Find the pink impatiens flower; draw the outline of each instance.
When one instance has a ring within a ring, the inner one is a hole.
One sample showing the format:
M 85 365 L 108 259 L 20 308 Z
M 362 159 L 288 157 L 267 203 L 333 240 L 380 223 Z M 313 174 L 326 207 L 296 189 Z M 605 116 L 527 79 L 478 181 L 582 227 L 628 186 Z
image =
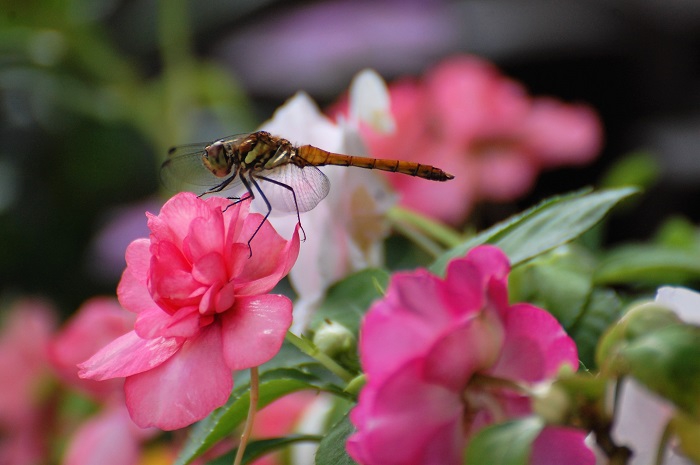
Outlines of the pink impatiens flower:
M 49 445 L 44 433 L 47 425 L 50 421 L 51 408 L 46 389 L 51 383 L 47 353 L 47 348 L 56 324 L 56 316 L 54 307 L 43 300 L 32 298 L 19 299 L 9 308 L 3 308 L 0 335 L 0 464 L 21 465 L 43 463 L 48 451 Z
M 576 346 L 549 312 L 528 304 L 509 305 L 507 292 L 508 260 L 500 250 L 491 246 L 481 246 L 470 251 L 465 258 L 451 261 L 444 280 L 422 270 L 394 275 L 384 298 L 373 305 L 364 319 L 360 334 L 360 356 L 368 381 L 361 392 L 358 404 L 349 417 L 358 430 L 348 441 L 347 450 L 354 459 L 363 465 L 380 464 L 412 465 L 427 464 L 462 464 L 464 450 L 470 436 L 485 425 L 527 415 L 532 412 L 529 398 L 508 385 L 516 384 L 530 385 L 552 379 L 563 365 L 578 367 Z M 556 445 L 548 441 L 535 441 L 531 458 L 536 463 L 553 463 L 551 454 L 568 459 L 559 463 L 587 464 L 594 461 L 592 453 L 584 444 L 584 434 L 575 430 L 548 427 L 543 430 L 543 437 L 557 437 Z
M 394 188 L 401 194 L 401 204 L 431 217 L 451 223 L 461 222 L 476 203 L 482 201 L 510 201 L 528 192 L 541 169 L 589 163 L 599 153 L 602 143 L 602 127 L 597 115 L 589 106 L 564 104 L 552 98 L 530 97 L 521 85 L 501 74 L 495 66 L 474 56 L 457 56 L 444 61 L 429 71 L 422 80 L 404 79 L 390 85 L 391 111 L 396 123 L 396 130 L 390 135 L 377 133 L 364 126 L 363 137 L 371 156 L 379 158 L 395 158 L 438 166 L 456 177 L 453 181 L 427 185 L 424 180 L 390 173 L 385 174 Z M 331 111 L 347 114 L 347 102 L 341 102 Z
M 49 346 L 48 354 L 53 368 L 65 384 L 77 388 L 98 400 L 106 400 L 112 398 L 117 394 L 121 396 L 123 380 L 117 379 L 101 382 L 89 379 L 82 379 L 78 377 L 78 369 L 77 364 L 85 360 L 108 343 L 132 329 L 134 324 L 135 314 L 125 312 L 114 297 L 93 297 L 84 303 L 78 310 L 53 338 Z
M 299 237 L 296 230 L 291 240 L 285 240 L 265 221 L 251 242 L 252 254 L 249 258 L 248 242 L 262 222 L 262 215 L 248 213 L 249 202 L 231 205 L 231 201 L 216 197 L 201 199 L 190 193 L 181 193 L 170 199 L 156 216 L 148 213 L 149 238 L 133 241 L 126 251 L 127 267 L 118 286 L 118 298 L 124 308 L 137 314 L 134 330 L 118 338 L 80 365 L 80 377 L 100 380 L 125 376 L 126 404 L 135 423 L 141 427 L 154 426 L 167 430 L 181 428 L 201 419 L 226 402 L 233 386 L 232 371 L 257 366 L 271 359 L 279 350 L 292 319 L 292 303 L 287 297 L 267 294 L 288 272 L 296 260 L 299 249 Z

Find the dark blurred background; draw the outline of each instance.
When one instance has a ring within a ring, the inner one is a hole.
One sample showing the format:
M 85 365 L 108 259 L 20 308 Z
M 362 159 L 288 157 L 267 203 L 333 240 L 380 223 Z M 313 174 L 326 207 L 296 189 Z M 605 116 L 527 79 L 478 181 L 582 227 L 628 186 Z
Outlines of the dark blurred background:
M 113 293 L 123 265 L 123 249 L 132 238 L 146 235 L 144 210 L 156 211 L 165 194 L 160 192 L 157 170 L 169 146 L 252 130 L 297 90 L 305 90 L 323 106 L 331 103 L 345 90 L 354 74 L 367 66 L 375 69 L 388 81 L 406 75 L 419 75 L 443 58 L 460 53 L 474 53 L 494 62 L 508 75 L 522 82 L 532 95 L 551 95 L 569 102 L 588 102 L 600 112 L 607 139 L 601 157 L 587 168 L 565 169 L 544 173 L 532 195 L 514 205 L 480 209 L 483 223 L 493 222 L 544 197 L 599 182 L 617 160 L 632 152 L 646 153 L 657 178 L 636 205 L 614 218 L 608 238 L 613 242 L 648 238 L 668 215 L 680 214 L 695 222 L 700 218 L 700 45 L 700 3 L 696 0 L 482 0 L 331 1 L 215 0 L 204 2 L 177 0 L 0 0 L 0 297 L 35 293 L 55 300 L 66 314 L 96 293 Z

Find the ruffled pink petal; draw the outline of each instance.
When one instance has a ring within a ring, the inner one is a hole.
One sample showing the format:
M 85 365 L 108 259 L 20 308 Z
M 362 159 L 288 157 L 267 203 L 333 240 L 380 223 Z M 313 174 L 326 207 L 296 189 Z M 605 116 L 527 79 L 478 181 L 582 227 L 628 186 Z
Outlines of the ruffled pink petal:
M 124 271 L 117 288 L 117 296 L 121 305 L 127 310 L 138 313 L 159 308 L 152 298 L 146 284 L 141 282 L 131 272 L 128 266 Z
M 459 393 L 425 381 L 425 360 L 414 359 L 385 377 L 385 382 L 377 383 L 370 379 L 360 395 L 360 402 L 350 415 L 351 420 L 358 430 L 348 441 L 347 449 L 351 456 L 367 465 L 392 463 L 410 465 L 459 463 L 465 441 L 462 425 L 463 409 Z M 443 447 L 434 447 L 437 440 Z
M 153 369 L 166 361 L 176 353 L 183 344 L 183 340 L 179 338 L 165 338 L 161 337 L 153 339 L 141 339 L 134 330 L 111 342 L 86 361 L 79 364 L 80 370 L 78 374 L 81 378 L 88 378 L 98 380 L 129 376 Z
M 208 219 L 212 217 L 212 207 L 204 200 L 189 192 L 184 192 L 174 196 L 164 204 L 158 216 L 148 215 L 148 226 L 152 233 L 153 238 L 157 241 L 165 241 L 174 243 L 178 248 L 182 247 L 183 241 L 189 232 L 190 224 L 194 218 L 202 217 Z
M 251 205 L 251 201 L 245 201 L 234 204 L 233 205 L 229 199 L 221 199 L 225 201 L 225 205 L 222 203 L 220 208 L 225 209 L 223 219 L 224 219 L 225 233 L 225 244 L 232 244 L 242 241 L 241 232 L 246 222 L 249 215 L 249 210 Z
M 157 255 L 153 257 L 150 273 L 149 289 L 154 300 L 162 305 L 170 305 L 162 300 L 171 301 L 179 305 L 185 305 L 193 303 L 189 299 L 204 292 L 203 285 L 192 276 L 190 265 L 180 260 L 181 255 L 179 251 L 175 250 L 173 243 L 160 243 Z
M 141 238 L 133 241 L 129 244 L 126 250 L 125 255 L 127 266 L 130 270 L 133 277 L 145 287 L 149 273 L 151 253 L 150 252 L 150 240 L 146 238 Z
M 504 286 L 506 285 L 508 273 L 510 272 L 510 266 L 508 258 L 502 250 L 497 247 L 490 245 L 481 245 L 470 250 L 466 255 L 466 259 L 478 269 L 479 269 L 482 275 L 487 277 L 502 281 Z M 450 265 L 459 263 L 459 260 L 454 260 Z
M 230 311 L 221 314 L 224 357 L 231 370 L 238 370 L 258 366 L 268 361 L 276 355 L 292 322 L 292 303 L 287 297 L 279 295 L 260 295 L 262 296 L 239 297 Z
M 433 383 L 442 385 L 457 392 L 462 391 L 474 373 L 488 369 L 498 360 L 505 335 L 503 325 L 495 311 L 485 311 L 470 320 L 452 329 L 441 337 L 426 355 L 426 378 Z
M 545 427 L 534 442 L 530 460 L 530 465 L 594 465 L 596 462 L 594 453 L 585 443 L 586 434 L 582 431 L 571 428 L 557 427 Z
M 363 320 L 359 348 L 365 372 L 378 376 L 394 371 L 414 354 L 423 354 L 453 323 L 451 312 L 442 305 L 442 282 L 436 277 L 423 270 L 418 270 L 412 273 L 397 273 L 393 276 L 384 299 L 377 301 L 370 309 Z
M 187 257 L 192 261 L 196 262 L 206 255 L 214 253 L 220 254 L 224 247 L 224 242 L 225 236 L 223 215 L 219 209 L 218 213 L 211 215 L 207 218 L 196 218 L 191 222 L 189 235 L 185 239 L 183 243 L 183 248 L 186 252 Z
M 150 295 L 147 284 L 149 274 L 151 257 L 150 250 L 150 241 L 147 239 L 137 239 L 127 246 L 126 254 L 127 266 L 123 273 L 117 289 L 117 295 L 120 302 L 123 307 L 128 310 L 137 313 L 146 310 L 151 309 L 156 305 Z
M 138 336 L 144 339 L 152 339 L 163 335 L 162 332 L 168 325 L 170 321 L 171 315 L 160 308 L 161 307 L 155 307 L 144 311 L 139 314 L 134 325 L 134 329 Z
M 163 336 L 168 337 L 185 337 L 190 338 L 196 336 L 196 335 L 200 329 L 200 315 L 196 308 L 192 307 L 181 307 L 176 313 L 172 315 L 165 331 L 163 332 Z
M 567 364 L 575 370 L 578 366 L 578 358 L 576 345 L 553 316 L 544 310 L 529 304 L 518 304 L 511 307 L 505 316 L 506 338 L 500 359 L 492 371 L 494 375 L 531 382 L 537 382 L 556 374 L 563 364 Z
M 132 418 L 136 424 L 142 427 L 155 426 L 164 430 L 172 430 L 184 427 L 204 418 L 211 412 L 225 403 L 229 396 L 233 386 L 232 373 L 223 361 L 221 333 L 219 325 L 211 325 L 201 331 L 198 337 L 188 340 L 177 354 L 164 363 L 150 370 L 127 378 L 125 385 L 126 403 Z
M 214 251 L 201 256 L 193 264 L 192 271 L 192 275 L 195 280 L 206 285 L 211 285 L 215 283 L 223 283 L 227 281 L 227 274 L 223 257 L 219 251 Z
M 200 327 L 200 315 L 197 307 L 193 306 L 179 308 L 175 313 L 171 315 L 159 309 L 153 311 L 143 312 L 139 315 L 134 328 L 139 337 L 146 339 L 151 339 L 162 336 L 166 338 L 175 337 L 192 337 L 196 335 Z
M 253 256 L 245 262 L 243 268 L 238 275 L 234 275 L 238 281 L 237 290 L 237 295 L 256 295 L 268 293 L 283 277 L 287 275 L 297 259 L 300 245 L 299 234 L 299 227 L 296 228 L 293 237 L 288 241 L 284 240 L 274 229 L 270 223 L 266 222 L 258 232 L 251 244 L 253 251 Z M 255 224 L 261 216 L 256 214 L 249 216 L 240 237 L 250 237 L 259 223 Z M 258 253 L 254 252 L 258 248 Z
M 233 305 L 235 301 L 236 297 L 235 288 L 235 284 L 232 282 L 226 284 L 220 289 L 215 298 L 214 308 L 217 313 L 221 313 L 230 309 Z

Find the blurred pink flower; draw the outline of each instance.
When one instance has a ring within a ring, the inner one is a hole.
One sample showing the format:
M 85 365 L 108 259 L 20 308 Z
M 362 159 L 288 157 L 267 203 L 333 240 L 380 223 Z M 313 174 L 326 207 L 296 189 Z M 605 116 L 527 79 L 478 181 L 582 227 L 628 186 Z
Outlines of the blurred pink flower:
M 258 366 L 272 358 L 277 352 L 291 323 L 292 302 L 284 296 L 267 294 L 289 271 L 297 257 L 299 246 L 298 230 L 288 242 L 279 236 L 267 221 L 263 224 L 251 244 L 253 253 L 249 259 L 248 241 L 263 220 L 261 215 L 248 213 L 248 201 L 232 205 L 229 200 L 217 197 L 202 199 L 191 193 L 181 193 L 169 199 L 158 216 L 147 214 L 151 238 L 132 241 L 126 252 L 127 265 L 118 288 L 118 297 L 124 308 L 137 314 L 134 330 L 118 338 L 80 365 L 80 377 L 100 380 L 125 377 L 126 404 L 135 423 L 142 427 L 153 426 L 168 430 L 181 428 L 201 419 L 226 401 L 232 389 L 232 371 Z
M 96 415 L 83 422 L 78 429 L 72 436 L 62 461 L 62 465 L 90 465 L 94 464 L 107 465 L 131 465 L 138 462 L 142 452 L 140 443 L 152 435 L 154 431 L 141 429 L 133 423 L 126 408 L 123 403 L 113 402 L 105 409 Z
M 41 462 L 47 452 L 47 441 L 43 434 L 49 421 L 46 416 L 47 401 L 45 389 L 51 381 L 47 352 L 47 347 L 56 323 L 55 309 L 48 303 L 38 299 L 23 299 L 18 301 L 5 311 L 2 332 L 0 336 L 0 462 L 4 465 L 27 465 Z
M 501 75 L 497 68 L 485 61 L 472 56 L 459 56 L 444 61 L 427 73 L 423 81 L 407 79 L 390 85 L 391 107 L 396 123 L 396 131 L 388 136 L 364 128 L 363 135 L 372 156 L 380 158 L 398 158 L 437 166 L 454 175 L 453 181 L 428 185 L 421 179 L 387 173 L 390 182 L 401 195 L 402 204 L 427 215 L 451 223 L 460 223 L 478 201 L 510 201 L 524 194 L 531 188 L 540 169 L 566 165 L 577 165 L 589 162 L 599 153 L 602 142 L 602 128 L 596 113 L 587 106 L 565 104 L 550 98 L 531 98 L 520 84 Z M 331 112 L 347 114 L 346 103 L 341 101 Z
M 123 402 L 123 379 L 116 379 L 105 381 L 98 381 L 78 378 L 78 363 L 85 360 L 108 343 L 133 329 L 136 316 L 124 310 L 114 297 L 95 297 L 86 301 L 53 338 L 49 346 L 49 355 L 52 366 L 66 385 L 76 388 L 90 395 L 99 401 L 101 409 L 99 413 L 81 422 L 77 429 L 71 433 L 62 463 L 66 465 L 86 465 L 98 463 L 105 465 L 128 465 L 136 462 L 141 452 L 141 443 L 154 434 L 155 430 L 143 430 L 133 423 Z
M 291 433 L 320 433 L 320 431 L 302 431 L 299 424 L 303 417 L 319 398 L 319 392 L 301 391 L 280 398 L 267 406 L 257 414 L 253 430 L 253 437 L 257 439 L 281 437 Z M 277 465 L 287 463 L 283 458 L 283 453 L 267 454 L 253 463 L 257 465 Z M 313 463 L 313 455 L 311 455 L 306 462 L 293 461 L 293 463 Z M 314 445 L 311 452 L 315 452 L 316 446 Z
M 531 414 L 529 399 L 515 390 L 493 380 L 529 384 L 537 383 L 553 378 L 563 365 L 578 366 L 576 346 L 559 324 L 548 312 L 528 304 L 509 305 L 507 292 L 508 260 L 500 250 L 491 246 L 481 246 L 470 251 L 465 258 L 452 261 L 448 267 L 446 277 L 441 279 L 422 270 L 394 275 L 384 298 L 371 307 L 362 324 L 360 335 L 360 358 L 368 380 L 350 417 L 358 431 L 348 440 L 347 450 L 354 459 L 363 464 L 461 464 L 463 452 L 469 436 L 487 424 Z M 568 463 L 592 463 L 592 453 L 583 443 L 584 435 L 578 431 L 556 429 L 552 434 L 565 440 L 555 445 L 536 441 L 533 455 L 544 463 L 549 454 L 570 454 Z
M 133 328 L 136 317 L 133 313 L 125 312 L 116 299 L 109 297 L 94 297 L 85 302 L 53 338 L 49 346 L 49 355 L 52 366 L 65 383 L 102 400 L 112 397 L 117 393 L 121 394 L 124 380 L 118 379 L 106 381 L 97 381 L 89 379 L 81 379 L 78 375 L 78 363 L 84 361 L 110 342 L 128 332 Z

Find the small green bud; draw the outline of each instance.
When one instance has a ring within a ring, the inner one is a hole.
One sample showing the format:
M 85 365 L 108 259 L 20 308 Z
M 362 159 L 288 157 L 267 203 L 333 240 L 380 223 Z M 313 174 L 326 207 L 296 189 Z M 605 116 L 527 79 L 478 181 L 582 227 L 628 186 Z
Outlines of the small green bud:
M 601 368 L 626 344 L 640 337 L 668 326 L 681 323 L 680 319 L 672 310 L 653 302 L 646 302 L 634 306 L 619 320 L 617 324 L 608 329 L 599 342 L 596 353 L 596 362 Z
M 572 404 L 569 394 L 564 388 L 555 383 L 544 386 L 537 390 L 532 399 L 532 403 L 533 411 L 548 424 L 565 424 L 567 419 L 570 415 Z
M 320 324 L 315 333 L 313 338 L 313 342 L 320 351 L 332 358 L 342 361 L 342 359 L 349 357 L 356 359 L 356 354 L 357 342 L 355 336 L 348 328 L 341 324 L 330 320 L 325 320 Z

